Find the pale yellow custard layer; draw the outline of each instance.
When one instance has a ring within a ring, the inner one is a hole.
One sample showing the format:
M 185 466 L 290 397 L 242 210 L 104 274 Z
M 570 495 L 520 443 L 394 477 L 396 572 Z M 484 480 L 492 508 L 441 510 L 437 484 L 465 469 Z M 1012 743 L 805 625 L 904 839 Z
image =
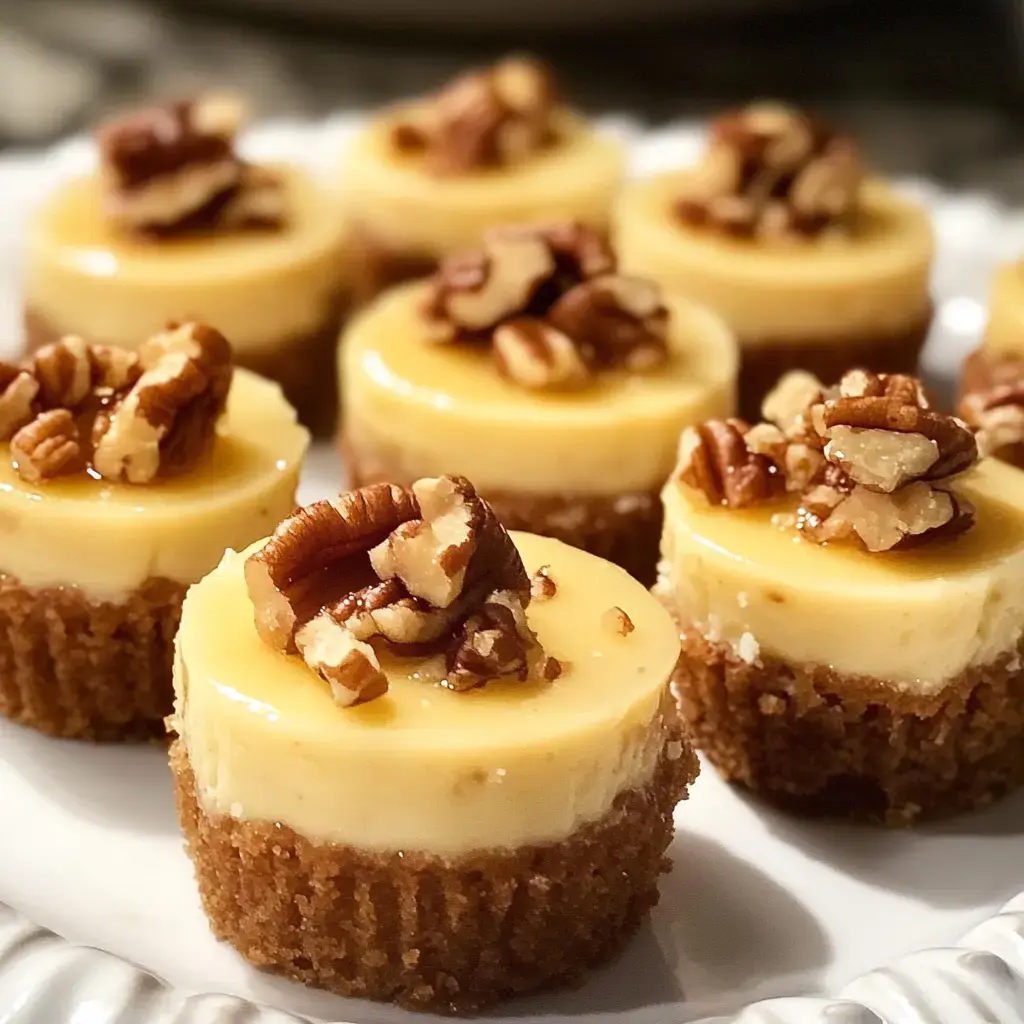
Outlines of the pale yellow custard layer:
M 679 430 L 683 425 L 731 413 L 735 401 L 736 345 L 728 329 L 714 315 L 681 299 L 669 298 L 671 359 L 665 367 L 649 373 L 602 372 L 578 392 L 531 392 L 500 377 L 487 345 L 431 345 L 419 311 L 426 293 L 424 285 L 414 284 L 388 292 L 350 326 L 339 353 L 345 438 L 370 467 L 377 456 L 384 466 L 411 478 L 449 473 L 468 476 L 479 488 L 527 493 L 613 493 L 659 488 L 674 464 Z
M 581 118 L 565 112 L 556 119 L 559 142 L 513 166 L 442 178 L 426 173 L 420 155 L 397 153 L 390 138 L 393 128 L 403 109 L 370 123 L 350 144 L 343 157 L 342 183 L 349 219 L 377 243 L 397 252 L 439 257 L 477 244 L 484 229 L 500 223 L 575 220 L 601 229 L 607 225 L 612 203 L 625 174 L 625 153 L 622 143 L 593 131 Z
M 996 460 L 985 460 L 955 487 L 977 507 L 977 526 L 952 542 L 887 553 L 868 553 L 848 544 L 820 546 L 770 522 L 777 505 L 741 511 L 710 506 L 675 480 L 665 487 L 664 588 L 673 598 L 685 625 L 696 625 L 714 639 L 730 642 L 747 661 L 768 653 L 794 663 L 823 665 L 845 674 L 869 676 L 908 692 L 930 695 L 971 666 L 986 664 L 1015 649 L 1024 633 L 1024 472 Z
M 991 289 L 989 317 L 984 336 L 984 346 L 997 351 L 1024 355 L 1024 267 L 1019 261 L 1002 265 L 995 274 Z
M 309 439 L 276 385 L 238 369 L 211 454 L 192 470 L 177 477 L 159 478 L 147 485 L 109 483 L 83 474 L 33 484 L 21 480 L 12 464 L 8 445 L 0 445 L 0 572 L 11 574 L 27 586 L 73 586 L 94 600 L 120 601 L 150 577 L 163 577 L 189 585 L 217 565 L 226 548 L 243 546 L 264 535 L 293 509 L 300 465 Z
M 258 638 L 243 578 L 244 554 L 232 553 L 186 597 L 178 643 L 175 716 L 205 809 L 242 818 L 280 822 L 311 838 L 376 850 L 419 850 L 441 855 L 559 840 L 610 811 L 616 793 L 648 782 L 669 737 L 663 717 L 668 679 L 680 650 L 675 626 L 660 604 L 620 568 L 553 540 L 513 533 L 528 572 L 547 564 L 559 590 L 551 600 L 531 603 L 527 618 L 549 654 L 565 661 L 568 669 L 554 682 L 502 680 L 459 694 L 417 677 L 423 660 L 384 655 L 381 660 L 390 682 L 388 694 L 364 705 L 342 708 L 333 703 L 328 687 L 298 657 L 277 653 Z M 605 612 L 616 604 L 632 619 L 636 630 L 625 637 L 608 626 Z
M 335 314 L 342 286 L 345 231 L 337 196 L 296 167 L 276 167 L 284 177 L 289 221 L 281 230 L 236 231 L 160 240 L 137 239 L 118 230 L 102 213 L 99 181 L 94 175 L 66 182 L 34 215 L 29 229 L 23 300 L 30 311 L 59 333 L 77 333 L 90 341 L 133 348 L 171 321 L 189 319 L 210 323 L 228 337 L 237 351 L 259 350 L 323 329 Z
M 684 225 L 673 210 L 689 172 L 661 176 L 628 186 L 617 204 L 613 221 L 613 236 L 623 271 L 653 278 L 667 288 L 717 310 L 736 332 L 742 345 L 812 342 L 830 338 L 859 339 L 897 333 L 920 324 L 930 312 L 929 276 L 934 248 L 932 228 L 926 210 L 902 198 L 881 182 L 869 182 L 863 188 L 862 213 L 857 230 L 851 237 L 770 245 L 755 241 L 729 238 L 712 230 Z

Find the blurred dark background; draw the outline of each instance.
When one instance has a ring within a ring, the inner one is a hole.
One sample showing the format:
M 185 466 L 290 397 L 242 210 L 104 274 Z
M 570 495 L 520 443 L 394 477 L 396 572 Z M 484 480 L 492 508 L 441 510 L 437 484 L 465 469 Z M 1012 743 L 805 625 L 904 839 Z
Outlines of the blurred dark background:
M 1024 46 L 1020 41 L 1023 16 L 1018 0 L 518 0 L 99 0 L 0 0 L 0 146 L 38 146 L 143 99 L 186 94 L 207 85 L 231 86 L 248 93 L 258 114 L 317 116 L 339 109 L 365 107 L 434 87 L 455 70 L 517 48 L 539 53 L 556 63 L 567 92 L 589 111 L 625 113 L 654 124 L 703 114 L 723 105 L 757 96 L 788 97 L 843 120 L 862 140 L 875 161 L 891 172 L 930 175 L 953 187 L 994 189 L 1011 201 L 1024 202 Z

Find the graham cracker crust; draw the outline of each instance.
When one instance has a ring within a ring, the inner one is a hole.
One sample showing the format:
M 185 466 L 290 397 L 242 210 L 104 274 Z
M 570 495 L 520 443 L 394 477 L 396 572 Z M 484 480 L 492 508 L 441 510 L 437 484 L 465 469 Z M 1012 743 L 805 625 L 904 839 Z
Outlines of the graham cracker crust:
M 542 494 L 478 488 L 478 492 L 488 501 L 500 521 L 508 529 L 525 531 L 557 539 L 617 564 L 646 586 L 654 585 L 659 554 L 663 515 L 659 491 L 623 492 L 605 495 L 572 493 Z M 340 446 L 348 486 L 354 488 L 377 482 L 411 484 L 418 476 L 395 464 L 389 467 L 376 453 L 367 459 L 343 435 Z
M 157 738 L 164 734 L 163 720 L 173 706 L 172 668 L 173 646 L 186 586 L 167 579 L 153 577 L 122 603 L 92 602 L 74 587 L 30 588 L 11 576 L 0 574 L 0 715 L 51 736 L 100 741 L 127 741 Z
M 350 257 L 351 272 L 350 283 L 353 305 L 358 308 L 368 303 L 390 287 L 431 275 L 437 268 L 439 260 L 436 256 L 423 253 L 397 251 L 388 247 L 363 231 L 354 231 L 350 241 Z
M 965 671 L 932 697 L 903 693 L 880 679 L 842 674 L 821 666 L 794 664 L 763 654 L 754 665 L 739 659 L 728 644 L 712 642 L 693 630 L 682 632 L 682 652 L 673 684 L 693 741 L 726 780 L 739 783 L 783 809 L 812 816 L 848 818 L 898 827 L 984 807 L 1024 782 L 1024 674 L 1020 651 L 1008 653 L 997 662 Z
M 248 352 L 243 345 L 234 349 L 236 364 L 279 383 L 287 399 L 297 411 L 300 420 L 317 437 L 331 436 L 336 421 L 338 405 L 336 362 L 336 349 L 341 328 L 347 309 L 347 302 L 339 299 L 334 304 L 323 325 L 313 332 L 282 338 L 276 345 Z M 51 326 L 41 314 L 29 308 L 23 314 L 26 351 L 29 355 L 47 344 L 60 340 L 63 334 Z M 100 342 L 104 339 L 85 339 Z
M 617 954 L 658 900 L 658 878 L 671 867 L 665 854 L 673 835 L 672 811 L 698 773 L 697 761 L 681 732 L 676 734 L 679 756 L 672 760 L 665 751 L 649 785 L 620 794 L 608 815 L 559 843 L 507 851 L 484 851 L 450 859 L 413 851 L 381 853 L 310 841 L 281 823 L 238 820 L 226 815 L 208 815 L 199 805 L 184 743 L 176 740 L 170 753 L 179 813 L 203 904 L 214 934 L 231 945 L 252 964 L 343 995 L 393 1002 L 412 1010 L 467 1014 L 510 997 L 580 982 L 586 970 Z
M 958 401 L 958 407 L 970 393 L 987 391 L 1001 383 L 1007 382 L 1007 370 L 1013 370 L 1014 358 L 1008 353 L 994 353 L 981 346 L 965 358 L 962 368 Z M 1020 468 L 1024 468 L 1024 444 L 1019 443 L 1002 447 L 992 453 L 996 457 Z M 1020 375 L 1024 378 L 1024 352 L 1016 363 L 1020 370 Z
M 932 308 L 919 323 L 899 333 L 878 334 L 867 337 L 831 337 L 821 341 L 775 342 L 768 344 L 741 344 L 741 361 L 738 383 L 740 415 L 752 422 L 759 422 L 762 399 L 784 373 L 798 369 L 809 371 L 826 383 L 837 381 L 852 367 L 887 373 L 914 373 L 932 322 Z

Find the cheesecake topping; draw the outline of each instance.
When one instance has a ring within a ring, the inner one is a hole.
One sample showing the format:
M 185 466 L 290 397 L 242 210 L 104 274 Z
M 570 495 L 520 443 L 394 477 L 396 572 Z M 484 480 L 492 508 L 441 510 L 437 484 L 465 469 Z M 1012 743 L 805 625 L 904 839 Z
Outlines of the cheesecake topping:
M 490 68 L 470 72 L 457 78 L 416 111 L 406 115 L 392 129 L 392 143 L 398 151 L 422 154 L 426 171 L 438 177 L 465 175 L 484 169 L 511 166 L 554 144 L 558 137 L 552 121 L 557 102 L 557 92 L 550 71 L 536 60 L 511 57 Z
M 515 546 L 486 503 L 463 477 L 423 479 L 408 488 L 386 484 L 372 485 L 300 508 L 281 524 L 264 547 L 246 561 L 246 580 L 260 637 L 277 651 L 298 653 L 330 686 L 336 702 L 345 707 L 374 699 L 387 691 L 387 679 L 380 667 L 377 646 L 412 655 L 437 655 L 445 662 L 438 681 L 454 691 L 474 688 L 504 675 L 526 677 L 533 661 L 544 656 L 524 616 L 531 597 L 530 581 Z
M 494 228 L 485 235 L 482 250 L 447 259 L 435 275 L 424 311 L 433 343 L 490 344 L 497 371 L 514 383 L 529 390 L 570 390 L 584 386 L 598 372 L 617 368 L 638 372 L 655 369 L 666 361 L 668 316 L 659 288 L 650 280 L 618 274 L 614 257 L 601 235 L 578 224 Z
M 815 542 L 851 541 L 873 552 L 952 538 L 974 525 L 974 510 L 949 488 L 952 480 L 975 464 L 979 453 L 972 433 L 963 421 L 932 409 L 919 380 L 908 376 L 851 371 L 832 389 L 803 373 L 786 376 L 763 403 L 767 422 L 751 427 L 739 420 L 713 421 L 683 431 L 677 479 L 715 504 L 738 509 L 767 502 L 788 491 L 800 494 L 796 515 L 778 514 L 779 525 L 794 526 Z
M 139 484 L 188 471 L 205 455 L 214 441 L 217 422 L 224 411 L 233 373 L 231 346 L 217 331 L 199 324 L 184 324 L 153 337 L 135 353 L 86 343 L 72 335 L 39 350 L 32 361 L 21 367 L 0 366 L 0 379 L 9 381 L 0 398 L 0 440 L 7 440 L 20 478 L 33 482 L 85 471 L 98 478 Z
M 776 103 L 761 103 L 723 115 L 712 124 L 706 153 L 676 206 L 677 216 L 685 223 L 708 228 L 728 235 L 778 241 L 849 233 L 855 216 L 864 169 L 855 143 L 802 112 Z
M 164 237 L 199 231 L 279 228 L 286 217 L 281 178 L 266 169 L 248 164 L 235 153 L 235 140 L 244 120 L 242 104 L 229 97 L 210 95 L 140 111 L 101 128 L 97 134 L 105 209 L 109 217 L 125 230 L 145 235 Z
M 961 399 L 958 410 L 964 421 L 975 431 L 976 441 L 981 453 L 987 455 L 1024 442 L 1024 360 L 1014 354 L 977 353 L 971 360 L 973 374 Z

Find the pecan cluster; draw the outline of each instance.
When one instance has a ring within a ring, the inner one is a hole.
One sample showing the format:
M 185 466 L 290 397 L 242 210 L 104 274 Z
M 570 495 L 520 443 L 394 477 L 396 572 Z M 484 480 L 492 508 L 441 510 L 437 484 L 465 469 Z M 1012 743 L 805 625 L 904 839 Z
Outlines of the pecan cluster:
M 86 343 L 72 335 L 39 350 L 30 362 L 22 366 L 0 363 L 0 440 L 9 441 L 12 458 L 20 477 L 32 483 L 89 469 L 104 479 L 143 483 L 189 469 L 204 455 L 213 441 L 217 422 L 224 409 L 233 371 L 231 346 L 217 331 L 195 323 L 169 329 L 146 342 L 137 353 Z
M 510 537 L 467 480 L 455 476 L 420 480 L 410 488 L 387 484 L 375 484 L 300 508 L 280 525 L 265 546 L 246 561 L 245 574 L 258 632 L 266 643 L 283 652 L 297 651 L 330 686 L 336 702 L 345 706 L 365 702 L 383 694 L 388 688 L 375 643 L 400 653 L 434 653 L 444 657 L 443 685 L 455 690 L 471 689 L 501 676 L 528 674 L 530 658 L 542 654 L 524 614 L 531 597 L 531 582 Z
M 456 79 L 428 101 L 405 116 L 392 127 L 392 140 L 398 151 L 420 153 L 428 172 L 437 176 L 468 174 L 481 169 L 512 165 L 553 144 L 557 140 L 552 118 L 557 102 L 557 92 L 549 69 L 535 60 L 524 58 L 510 58 L 490 68 L 470 72 Z
M 711 127 L 708 147 L 703 160 L 676 205 L 677 215 L 686 223 L 707 226 L 734 236 L 779 239 L 817 236 L 823 232 L 842 233 L 849 231 L 856 211 L 863 170 L 856 143 L 797 110 L 777 104 L 758 104 L 721 116 Z
M 97 139 L 106 215 L 128 231 L 159 237 L 216 229 L 278 228 L 285 219 L 285 203 L 281 178 L 270 171 L 244 162 L 235 152 L 235 139 L 243 121 L 243 109 L 237 101 L 223 96 L 208 96 L 138 111 L 98 130 Z
M 983 455 L 1005 455 L 1024 443 L 1024 359 L 1013 353 L 994 354 L 981 349 L 969 357 L 964 367 L 963 388 L 958 408 L 959 415 L 974 430 L 979 450 Z
M 795 524 L 808 537 L 820 543 L 848 539 L 873 552 L 954 537 L 973 525 L 974 513 L 969 503 L 950 489 L 950 481 L 976 463 L 978 451 L 973 434 L 964 421 L 932 409 L 919 381 L 913 377 L 850 371 L 835 388 L 826 388 L 810 374 L 799 372 L 785 376 L 763 404 L 765 422 L 752 426 L 739 420 L 713 421 L 685 431 L 680 446 L 679 479 L 714 503 L 736 508 L 759 504 L 793 491 L 800 496 Z
M 655 368 L 666 360 L 668 316 L 657 285 L 645 279 L 618 274 L 613 254 L 601 234 L 578 224 L 524 225 L 492 229 L 485 236 L 482 249 L 445 260 L 434 277 L 425 310 L 433 341 L 489 343 L 499 372 L 522 387 L 533 389 L 570 389 L 586 383 L 596 372 L 616 368 L 641 371 Z

